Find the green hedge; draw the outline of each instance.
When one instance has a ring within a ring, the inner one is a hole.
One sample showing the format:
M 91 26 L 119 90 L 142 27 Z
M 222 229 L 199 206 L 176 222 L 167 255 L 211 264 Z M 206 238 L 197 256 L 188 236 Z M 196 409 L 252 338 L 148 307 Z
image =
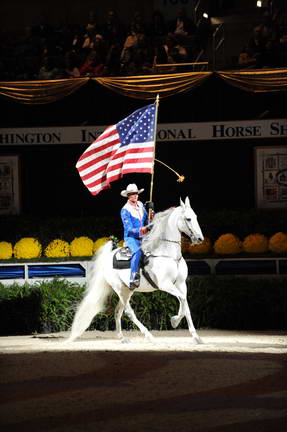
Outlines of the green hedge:
M 188 301 L 196 328 L 238 329 L 245 330 L 287 330 L 287 293 L 286 280 L 278 278 L 268 279 L 251 279 L 235 277 L 204 276 L 189 278 L 188 283 Z M 0 284 L 0 335 L 20 335 L 36 333 L 49 333 L 69 330 L 72 322 L 76 305 L 82 297 L 84 288 L 79 285 L 56 279 L 52 281 L 20 286 L 15 284 L 8 287 Z M 178 300 L 165 292 L 155 292 L 149 293 L 134 293 L 131 303 L 140 321 L 151 330 L 171 330 L 170 317 L 176 314 L 178 309 Z M 115 330 L 115 324 L 112 312 L 117 302 L 117 296 L 113 295 L 109 300 L 106 313 L 100 314 L 94 319 L 89 329 L 106 330 Z M 129 329 L 135 328 L 128 318 L 123 316 L 123 329 Z M 187 328 L 186 320 L 183 319 L 179 328 Z

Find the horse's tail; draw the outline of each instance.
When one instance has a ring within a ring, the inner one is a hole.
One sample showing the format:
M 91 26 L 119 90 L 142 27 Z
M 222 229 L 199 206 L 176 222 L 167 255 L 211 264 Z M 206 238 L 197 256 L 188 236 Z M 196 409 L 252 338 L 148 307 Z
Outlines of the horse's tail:
M 71 332 L 68 341 L 72 341 L 79 337 L 90 325 L 95 315 L 104 310 L 107 297 L 111 292 L 112 288 L 106 281 L 104 278 L 103 269 L 108 257 L 112 250 L 112 241 L 109 241 L 100 248 L 93 258 L 91 264 L 91 272 L 84 295 L 84 298 L 78 306 L 72 325 Z

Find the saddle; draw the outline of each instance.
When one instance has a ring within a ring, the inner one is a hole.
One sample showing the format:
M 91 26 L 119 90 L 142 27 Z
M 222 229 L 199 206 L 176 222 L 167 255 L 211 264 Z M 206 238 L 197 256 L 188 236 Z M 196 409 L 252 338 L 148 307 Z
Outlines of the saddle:
M 113 259 L 113 268 L 116 269 L 126 269 L 130 268 L 130 264 L 132 253 L 129 247 L 122 247 L 114 254 Z M 145 267 L 146 267 L 149 262 L 149 256 L 144 254 L 143 255 L 140 263 L 140 267 L 144 276 L 152 286 L 156 289 L 158 289 L 157 285 L 154 283 L 150 276 Z
M 131 261 L 132 252 L 129 247 L 122 247 L 114 254 L 113 259 L 113 268 L 116 269 L 125 269 L 130 268 L 130 259 Z

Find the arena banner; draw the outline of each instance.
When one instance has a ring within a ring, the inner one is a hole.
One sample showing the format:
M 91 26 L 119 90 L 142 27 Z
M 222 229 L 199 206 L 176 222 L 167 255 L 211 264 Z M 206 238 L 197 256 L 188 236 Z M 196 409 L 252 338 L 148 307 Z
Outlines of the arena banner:
M 279 119 L 263 120 L 234 121 L 222 122 L 171 123 L 157 124 L 157 142 L 190 142 L 203 140 L 207 141 L 212 140 L 216 141 L 244 139 L 273 138 L 282 138 L 287 137 L 287 119 Z M 4 145 L 49 145 L 72 144 L 88 144 L 92 142 L 103 132 L 107 125 L 103 126 L 48 127 L 28 128 L 0 128 L 0 147 Z

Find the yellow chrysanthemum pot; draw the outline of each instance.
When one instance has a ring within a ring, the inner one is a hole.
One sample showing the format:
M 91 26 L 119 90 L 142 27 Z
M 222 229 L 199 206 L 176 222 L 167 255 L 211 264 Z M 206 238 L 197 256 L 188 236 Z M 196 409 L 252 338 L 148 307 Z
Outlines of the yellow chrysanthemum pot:
M 206 236 L 201 244 L 194 245 L 190 243 L 189 248 L 188 250 L 190 254 L 195 255 L 208 254 L 212 252 L 212 241 L 207 237 Z
M 102 246 L 110 240 L 110 237 L 103 237 L 98 239 L 94 242 L 93 249 L 93 253 L 97 252 L 101 246 Z
M 270 237 L 269 242 L 269 250 L 275 253 L 287 253 L 287 234 L 282 232 L 279 232 Z
M 238 254 L 242 252 L 242 243 L 239 238 L 235 235 L 231 233 L 227 233 L 222 235 L 215 241 L 214 246 L 214 251 L 216 254 L 225 255 L 229 255 Z
M 242 244 L 242 248 L 244 252 L 251 253 L 264 253 L 268 252 L 268 239 L 265 235 L 258 233 L 254 233 L 256 234 L 251 234 L 245 237 Z
M 45 256 L 51 258 L 55 258 L 68 257 L 70 254 L 70 247 L 69 243 L 63 240 L 59 239 L 53 239 L 48 245 L 45 249 Z
M 70 244 L 70 255 L 73 256 L 92 256 L 93 254 L 93 250 L 94 242 L 90 238 L 83 236 L 79 237 L 76 237 Z
M 10 242 L 2 241 L 0 243 L 0 259 L 9 259 L 12 257 L 13 253 L 13 247 L 11 243 Z
M 41 256 L 42 248 L 41 244 L 39 242 L 36 238 L 30 237 L 26 237 L 21 239 L 14 245 L 14 248 L 13 253 L 14 253 L 14 257 L 18 259 L 27 259 L 38 258 Z

